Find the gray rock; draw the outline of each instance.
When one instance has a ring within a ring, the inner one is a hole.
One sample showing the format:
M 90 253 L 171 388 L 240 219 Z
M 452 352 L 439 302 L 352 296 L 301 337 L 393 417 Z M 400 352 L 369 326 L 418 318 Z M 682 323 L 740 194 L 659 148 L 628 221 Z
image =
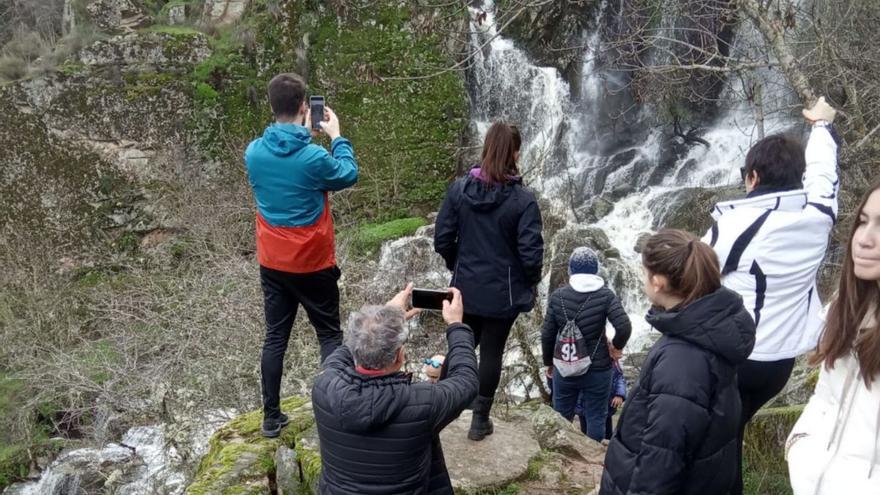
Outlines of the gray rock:
M 741 187 L 735 186 L 722 188 L 684 188 L 660 195 L 651 201 L 650 208 L 655 212 L 653 225 L 654 229 L 669 228 L 682 229 L 701 236 L 712 226 L 711 210 L 717 202 L 736 197 L 742 194 Z
M 106 40 L 100 40 L 82 49 L 79 54 L 79 62 L 89 66 L 122 65 L 123 69 L 144 68 L 168 68 L 198 64 L 209 57 L 211 52 L 206 36 L 200 33 L 174 34 L 155 32 L 133 33 L 116 36 Z
M 534 432 L 534 436 L 542 449 L 558 452 L 570 457 L 577 457 L 588 463 L 596 463 L 601 464 L 604 460 L 606 449 L 604 445 L 591 439 L 583 434 L 573 423 L 567 421 L 549 406 L 542 404 L 531 414 L 531 425 Z
M 530 434 L 529 430 L 520 425 L 493 418 L 495 432 L 478 443 L 466 438 L 471 419 L 471 411 L 465 411 L 458 419 L 445 428 L 441 435 L 441 440 L 447 467 L 455 490 L 469 492 L 501 486 L 520 478 L 526 473 L 530 460 L 540 452 L 540 445 Z
M 180 5 L 175 5 L 169 8 L 167 13 L 168 19 L 168 23 L 171 25 L 178 25 L 186 23 L 186 4 L 178 4 Z
M 275 456 L 276 474 L 276 482 L 280 495 L 292 495 L 297 493 L 300 488 L 300 469 L 297 460 L 297 456 L 295 451 L 285 446 L 282 446 L 277 449 Z
M 210 25 L 220 26 L 232 24 L 239 20 L 242 16 L 249 3 L 249 0 L 206 0 L 204 3 L 204 9 L 202 17 L 202 22 Z
M 152 20 L 142 7 L 131 0 L 91 0 L 86 5 L 86 9 L 93 23 L 101 29 L 108 32 L 126 32 L 150 25 Z

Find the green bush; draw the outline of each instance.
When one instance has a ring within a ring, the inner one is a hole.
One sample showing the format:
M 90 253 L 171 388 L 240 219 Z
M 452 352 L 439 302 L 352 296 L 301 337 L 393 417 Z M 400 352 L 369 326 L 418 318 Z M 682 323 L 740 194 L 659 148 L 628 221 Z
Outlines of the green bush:
M 419 228 L 427 223 L 426 219 L 419 217 L 409 217 L 378 224 L 366 224 L 359 228 L 354 237 L 353 243 L 353 247 L 356 252 L 360 254 L 371 254 L 378 250 L 384 242 L 413 234 Z

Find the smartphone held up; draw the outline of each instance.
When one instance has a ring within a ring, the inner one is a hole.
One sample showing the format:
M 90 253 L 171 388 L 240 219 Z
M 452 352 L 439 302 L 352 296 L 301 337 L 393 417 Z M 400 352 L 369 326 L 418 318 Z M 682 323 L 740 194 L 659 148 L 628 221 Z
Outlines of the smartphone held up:
M 324 110 L 325 106 L 325 100 L 323 96 L 311 96 L 309 99 L 310 117 L 312 130 L 319 131 L 323 130 L 320 124 L 321 122 L 325 121 L 325 114 Z
M 414 288 L 412 291 L 412 306 L 416 308 L 432 310 L 443 310 L 443 300 L 452 301 L 453 297 L 452 292 L 446 289 L 440 290 Z

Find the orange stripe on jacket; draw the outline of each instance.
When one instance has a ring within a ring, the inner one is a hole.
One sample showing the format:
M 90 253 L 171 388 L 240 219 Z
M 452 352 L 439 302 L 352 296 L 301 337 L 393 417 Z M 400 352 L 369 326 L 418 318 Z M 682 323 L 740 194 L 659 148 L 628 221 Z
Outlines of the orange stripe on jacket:
M 334 227 L 328 195 L 324 194 L 324 210 L 316 223 L 310 226 L 298 227 L 279 227 L 270 225 L 258 212 L 256 222 L 257 259 L 261 266 L 272 269 L 292 273 L 312 273 L 336 265 Z

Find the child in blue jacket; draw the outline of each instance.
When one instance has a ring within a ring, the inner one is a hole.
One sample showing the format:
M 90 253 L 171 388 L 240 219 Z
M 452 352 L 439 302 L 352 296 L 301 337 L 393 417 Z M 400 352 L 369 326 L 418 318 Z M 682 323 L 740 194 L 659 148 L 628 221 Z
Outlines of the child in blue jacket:
M 612 371 L 611 390 L 608 414 L 606 419 L 605 434 L 605 439 L 611 439 L 613 432 L 612 418 L 616 413 L 617 409 L 621 406 L 626 398 L 627 390 L 627 385 L 619 360 L 614 359 L 612 362 Z M 576 408 L 576 413 L 580 421 L 581 431 L 586 435 L 586 421 L 584 413 L 584 399 L 581 395 Z

